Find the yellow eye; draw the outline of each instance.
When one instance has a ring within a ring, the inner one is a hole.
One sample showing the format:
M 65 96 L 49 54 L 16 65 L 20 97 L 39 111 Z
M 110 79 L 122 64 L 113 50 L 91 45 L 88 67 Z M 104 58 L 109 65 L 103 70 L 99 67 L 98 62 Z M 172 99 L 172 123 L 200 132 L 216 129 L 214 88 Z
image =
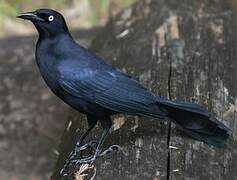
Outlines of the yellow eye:
M 51 23 L 54 19 L 54 15 L 53 17 L 52 15 L 48 17 L 48 19 Z

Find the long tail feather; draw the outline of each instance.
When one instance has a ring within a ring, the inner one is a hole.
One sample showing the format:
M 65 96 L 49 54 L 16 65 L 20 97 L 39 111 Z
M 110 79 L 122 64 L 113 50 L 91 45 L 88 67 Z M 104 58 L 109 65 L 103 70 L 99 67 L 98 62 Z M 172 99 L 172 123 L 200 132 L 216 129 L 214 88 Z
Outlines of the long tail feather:
M 224 124 L 219 121 L 211 114 L 204 107 L 194 103 L 183 102 L 177 101 L 172 101 L 165 99 L 157 98 L 158 99 L 157 101 L 159 105 L 160 106 L 166 109 L 168 113 L 168 117 L 179 127 L 190 136 L 196 139 L 217 147 L 221 147 L 225 146 L 226 141 L 229 136 L 230 130 Z

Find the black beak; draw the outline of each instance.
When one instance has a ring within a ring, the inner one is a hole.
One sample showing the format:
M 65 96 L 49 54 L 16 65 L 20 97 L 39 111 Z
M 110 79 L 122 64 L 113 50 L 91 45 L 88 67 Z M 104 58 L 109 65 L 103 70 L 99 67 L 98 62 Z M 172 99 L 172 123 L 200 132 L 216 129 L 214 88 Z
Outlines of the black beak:
M 19 18 L 32 21 L 35 22 L 43 22 L 44 20 L 44 19 L 38 16 L 36 12 L 25 12 L 27 13 L 22 13 L 17 16 L 17 18 Z

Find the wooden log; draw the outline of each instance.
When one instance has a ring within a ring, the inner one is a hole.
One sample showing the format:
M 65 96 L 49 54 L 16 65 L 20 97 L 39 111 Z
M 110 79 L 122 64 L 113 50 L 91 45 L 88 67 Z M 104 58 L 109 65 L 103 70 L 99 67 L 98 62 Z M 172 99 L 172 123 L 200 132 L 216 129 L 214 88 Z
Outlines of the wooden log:
M 214 1 L 206 0 L 201 1 L 149 0 L 141 0 L 112 19 L 92 43 L 92 49 L 106 59 L 126 72 L 139 79 L 142 83 L 156 94 L 170 98 L 196 102 L 207 106 L 209 110 L 216 114 L 220 120 L 233 130 L 234 138 L 236 134 L 236 107 L 237 83 L 236 40 L 236 13 L 230 6 L 229 1 L 219 0 Z M 118 152 L 95 162 L 96 173 L 96 179 L 196 179 L 237 179 L 236 162 L 236 152 L 232 149 L 219 149 L 191 139 L 173 125 L 155 119 L 119 116 L 115 118 L 114 128 L 108 140 L 107 145 L 116 143 L 122 146 L 126 155 Z M 82 132 L 85 127 L 85 120 L 73 110 L 69 119 L 71 127 L 65 132 L 58 162 L 54 175 L 55 179 L 60 178 L 58 174 L 64 162 L 76 139 L 76 131 Z M 96 139 L 100 134 L 98 127 L 96 131 L 91 137 Z
M 172 59 L 172 73 L 171 80 L 172 98 L 179 99 L 184 99 L 188 101 L 194 100 L 200 104 L 207 106 L 209 110 L 216 114 L 221 121 L 233 130 L 234 135 L 236 135 L 236 113 L 237 103 L 236 99 L 237 91 L 236 81 L 237 79 L 236 48 L 235 44 L 237 43 L 236 29 L 233 25 L 236 18 L 230 8 L 224 6 L 228 4 L 221 1 L 212 2 L 208 1 L 204 1 L 196 4 L 192 10 L 187 5 L 183 10 L 176 13 L 178 17 L 182 17 L 178 23 L 179 39 L 184 41 L 185 45 L 181 47 L 183 56 L 181 59 L 174 55 Z M 181 132 L 172 126 L 170 134 L 170 145 L 177 147 L 179 149 L 173 149 L 170 153 L 170 179 L 193 179 L 198 180 L 207 179 L 212 180 L 233 179 L 237 179 L 237 166 L 236 162 L 237 158 L 236 151 L 225 149 L 218 149 L 185 137 Z

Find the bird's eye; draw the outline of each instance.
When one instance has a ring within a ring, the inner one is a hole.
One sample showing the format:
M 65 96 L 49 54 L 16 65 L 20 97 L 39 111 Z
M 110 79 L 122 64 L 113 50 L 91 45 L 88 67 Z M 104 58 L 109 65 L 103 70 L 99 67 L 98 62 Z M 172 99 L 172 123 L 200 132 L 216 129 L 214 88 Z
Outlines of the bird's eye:
M 48 17 L 48 19 L 51 23 L 54 19 L 54 15 L 53 17 L 52 15 Z

